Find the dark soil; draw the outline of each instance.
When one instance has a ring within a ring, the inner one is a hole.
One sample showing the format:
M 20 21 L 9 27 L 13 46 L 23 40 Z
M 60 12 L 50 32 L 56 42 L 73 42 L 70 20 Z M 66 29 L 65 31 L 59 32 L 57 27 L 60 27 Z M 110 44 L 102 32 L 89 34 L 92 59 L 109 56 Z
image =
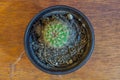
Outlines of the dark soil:
M 31 31 L 32 43 L 31 42 L 32 48 L 33 50 L 35 55 L 39 58 L 40 62 L 47 66 L 47 67 L 52 68 L 59 68 L 71 65 L 76 62 L 80 60 L 81 60 L 83 55 L 86 50 L 86 48 L 88 44 L 89 40 L 88 36 L 88 32 L 86 26 L 82 21 L 82 18 L 77 17 L 72 14 L 68 12 L 62 11 L 57 12 L 59 11 L 55 12 L 52 12 L 47 14 L 40 18 L 34 23 L 33 28 Z M 53 21 L 61 21 L 67 23 L 69 25 L 70 37 L 68 40 L 69 43 L 61 48 L 57 48 L 51 47 L 45 43 L 44 39 L 42 38 L 44 37 L 42 33 L 43 29 L 44 29 L 46 24 L 48 24 Z

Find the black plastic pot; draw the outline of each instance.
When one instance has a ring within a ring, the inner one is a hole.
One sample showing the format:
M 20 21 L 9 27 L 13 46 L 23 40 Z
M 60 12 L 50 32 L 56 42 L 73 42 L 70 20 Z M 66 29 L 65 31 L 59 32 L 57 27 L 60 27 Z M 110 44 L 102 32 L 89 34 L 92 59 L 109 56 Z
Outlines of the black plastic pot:
M 92 26 L 89 20 L 88 19 L 83 13 L 76 9 L 71 7 L 62 5 L 57 5 L 59 6 L 53 6 L 43 10 L 34 17 L 28 25 L 27 29 L 26 29 L 24 42 L 25 46 L 25 49 L 27 53 L 27 55 L 31 62 L 39 69 L 45 72 L 52 74 L 65 74 L 70 73 L 80 68 L 87 62 L 91 55 L 93 51 L 94 47 L 94 41 L 95 43 L 94 36 L 94 31 Z M 60 10 L 64 11 L 68 11 L 71 14 L 78 19 L 78 23 L 80 20 L 81 26 L 86 27 L 88 40 L 88 44 L 86 46 L 84 50 L 85 50 L 83 55 L 82 56 L 80 60 L 74 63 L 72 63 L 74 64 L 69 66 L 62 68 L 64 67 L 60 67 L 59 69 L 50 68 L 47 68 L 46 65 L 45 65 L 42 63 L 41 62 L 35 54 L 31 45 L 30 44 L 32 40 L 31 39 L 30 34 L 31 36 L 31 31 L 33 28 L 34 23 L 41 17 L 48 13 L 52 12 L 53 11 L 60 11 Z

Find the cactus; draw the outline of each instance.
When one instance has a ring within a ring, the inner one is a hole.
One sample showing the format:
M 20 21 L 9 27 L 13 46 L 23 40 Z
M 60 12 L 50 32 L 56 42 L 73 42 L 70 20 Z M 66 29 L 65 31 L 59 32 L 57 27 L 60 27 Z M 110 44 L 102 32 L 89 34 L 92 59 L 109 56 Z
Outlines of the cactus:
M 45 43 L 47 43 L 50 47 L 59 48 L 64 47 L 65 44 L 67 44 L 67 42 L 69 35 L 69 30 L 67 28 L 68 26 L 62 22 L 58 21 L 54 21 L 50 23 L 45 26 L 43 33 L 43 35 Z

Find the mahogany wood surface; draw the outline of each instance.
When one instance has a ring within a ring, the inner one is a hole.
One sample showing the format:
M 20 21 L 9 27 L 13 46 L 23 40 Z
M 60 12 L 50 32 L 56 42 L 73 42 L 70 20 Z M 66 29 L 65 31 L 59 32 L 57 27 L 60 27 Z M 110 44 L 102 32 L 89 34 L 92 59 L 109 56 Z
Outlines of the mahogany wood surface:
M 24 34 L 27 26 L 30 20 L 39 12 L 45 8 L 55 5 L 67 5 L 76 8 L 81 11 L 88 17 L 92 24 L 94 28 L 95 34 L 95 48 L 93 53 L 89 61 L 80 69 L 72 73 L 65 75 L 51 75 L 43 72 L 37 69 L 30 61 L 27 57 L 25 53 L 24 54 L 21 60 L 16 64 L 15 68 L 14 73 L 12 76 L 12 80 L 120 80 L 120 0 L 0 0 L 0 80 L 10 80 L 11 78 L 10 73 L 11 75 L 11 69 L 10 65 L 16 61 L 16 60 L 20 55 L 20 53 L 24 51 Z

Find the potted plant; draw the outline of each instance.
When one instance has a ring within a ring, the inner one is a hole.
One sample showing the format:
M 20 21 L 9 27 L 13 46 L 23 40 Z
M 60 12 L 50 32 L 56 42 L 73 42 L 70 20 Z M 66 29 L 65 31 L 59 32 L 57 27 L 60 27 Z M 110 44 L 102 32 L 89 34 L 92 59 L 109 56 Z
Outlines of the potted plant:
M 85 15 L 81 12 L 74 8 L 62 5 L 57 5 L 59 6 L 53 6 L 46 9 L 45 9 L 39 13 L 32 19 L 27 28 L 25 34 L 25 48 L 27 52 L 27 54 L 32 63 L 38 68 L 43 71 L 52 74 L 64 74 L 72 72 L 78 69 L 85 64 L 91 55 L 94 47 L 94 31 L 90 22 Z

